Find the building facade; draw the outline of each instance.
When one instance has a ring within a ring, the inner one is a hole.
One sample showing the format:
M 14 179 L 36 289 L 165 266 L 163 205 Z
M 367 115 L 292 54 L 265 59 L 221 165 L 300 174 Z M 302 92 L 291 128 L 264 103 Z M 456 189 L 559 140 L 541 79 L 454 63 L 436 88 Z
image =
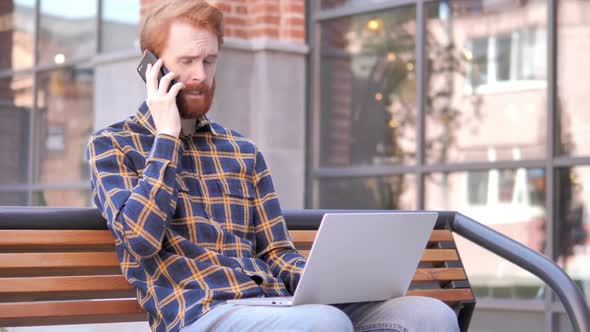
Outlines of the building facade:
M 590 136 L 590 112 L 584 105 L 590 90 L 584 69 L 590 64 L 590 2 L 585 0 L 480 0 L 456 1 L 338 0 L 211 0 L 225 15 L 225 40 L 218 66 L 216 94 L 211 118 L 254 139 L 264 152 L 284 208 L 411 209 L 458 210 L 548 256 L 567 270 L 590 300 L 590 225 L 586 208 L 590 202 L 590 148 L 584 144 Z M 140 55 L 137 37 L 138 22 L 147 5 L 158 0 L 88 0 L 73 2 L 62 0 L 10 0 L 0 2 L 0 149 L 0 205 L 90 206 L 89 175 L 83 151 L 88 137 L 94 131 L 133 114 L 145 97 L 145 86 L 135 71 Z M 466 269 L 479 301 L 472 325 L 474 331 L 570 331 L 563 309 L 536 277 L 462 239 L 457 240 Z

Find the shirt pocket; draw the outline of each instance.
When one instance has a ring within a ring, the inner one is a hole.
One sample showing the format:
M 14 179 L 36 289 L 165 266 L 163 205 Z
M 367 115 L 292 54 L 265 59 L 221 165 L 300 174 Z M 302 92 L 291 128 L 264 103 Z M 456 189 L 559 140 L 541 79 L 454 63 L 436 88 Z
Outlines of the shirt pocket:
M 190 174 L 184 172 L 181 174 L 177 174 L 174 189 L 176 199 L 172 200 L 172 211 L 174 211 L 172 218 L 174 220 L 181 220 L 182 223 L 193 222 L 193 223 L 197 220 L 208 220 L 209 216 L 205 210 L 203 195 L 198 178 L 197 178 Z
M 211 206 L 212 217 L 216 222 L 221 223 L 226 230 L 233 234 L 243 238 L 247 238 L 253 233 L 250 227 L 254 224 L 251 222 L 254 205 L 255 193 L 254 184 L 249 179 L 227 178 L 221 178 L 212 180 L 216 193 L 212 193 Z

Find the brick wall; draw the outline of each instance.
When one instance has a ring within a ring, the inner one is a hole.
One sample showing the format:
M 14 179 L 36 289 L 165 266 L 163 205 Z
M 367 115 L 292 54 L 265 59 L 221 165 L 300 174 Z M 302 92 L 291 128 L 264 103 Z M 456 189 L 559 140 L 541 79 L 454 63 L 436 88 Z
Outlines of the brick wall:
M 224 14 L 225 29 L 224 34 L 227 37 L 231 37 L 244 39 L 267 38 L 284 41 L 303 43 L 305 42 L 305 0 L 209 0 L 208 2 L 218 7 Z M 166 1 L 164 0 L 142 0 L 142 12 L 146 5 L 158 1 Z

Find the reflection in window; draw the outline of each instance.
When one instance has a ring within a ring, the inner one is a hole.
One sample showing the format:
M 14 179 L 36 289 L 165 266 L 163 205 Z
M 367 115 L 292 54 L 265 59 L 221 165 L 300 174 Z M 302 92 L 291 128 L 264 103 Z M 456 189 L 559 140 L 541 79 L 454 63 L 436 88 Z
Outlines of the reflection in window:
M 557 243 L 558 262 L 577 283 L 585 295 L 586 299 L 590 300 L 590 260 L 590 223 L 588 209 L 590 202 L 590 167 L 585 167 L 566 168 L 560 169 L 557 173 Z
M 398 176 L 362 178 L 323 179 L 318 181 L 319 192 L 315 196 L 314 207 L 325 209 L 415 209 L 415 184 L 413 176 L 403 175 Z
M 546 194 L 545 196 L 546 188 L 545 184 L 546 182 L 545 171 L 542 169 L 527 169 L 527 184 L 529 201 L 531 205 L 539 206 L 543 206 L 545 203 Z
M 501 0 L 497 1 L 468 1 L 430 2 L 425 4 L 426 18 L 426 90 L 425 111 L 426 119 L 425 154 L 429 163 L 470 162 L 536 159 L 545 158 L 546 152 L 547 115 L 546 52 L 546 13 L 547 3 L 542 1 L 522 2 Z M 524 131 L 522 123 L 527 123 Z M 504 201 L 510 198 L 503 196 Z
M 60 153 L 64 151 L 65 147 L 65 130 L 63 126 L 51 126 L 47 128 L 46 148 L 48 152 L 53 152 Z
M 83 162 L 83 149 L 93 125 L 93 69 L 85 67 L 69 67 L 58 70 L 40 73 L 38 77 L 36 130 L 35 153 L 36 159 L 34 163 L 34 181 L 38 183 L 61 183 L 82 182 L 88 180 L 77 165 Z M 69 172 L 63 172 L 65 168 Z
M 17 76 L 15 77 L 0 79 L 0 133 L 4 136 L 0 141 L 0 185 L 11 184 L 23 184 L 28 182 L 29 149 L 30 121 L 30 114 L 32 106 L 32 88 L 33 80 L 31 76 Z
M 378 3 L 382 3 L 387 1 L 389 0 L 321 0 L 321 9 L 330 9 L 345 6 L 364 6 Z
M 34 42 L 33 38 L 34 32 L 34 20 L 35 13 L 34 2 L 21 0 L 4 0 L 0 6 L 0 69 L 11 69 L 15 70 L 27 68 L 33 65 Z
M 470 205 L 483 205 L 487 203 L 488 185 L 489 178 L 489 174 L 486 170 L 486 172 L 471 172 L 467 174 L 468 186 L 468 200 Z
M 517 68 L 516 79 L 521 80 L 542 80 L 546 78 L 546 63 L 545 65 L 547 51 L 546 46 L 546 30 L 543 28 L 534 27 L 518 31 L 517 54 L 518 67 Z
M 43 191 L 33 192 L 33 199 L 32 206 L 72 207 L 86 207 L 91 206 L 91 196 L 89 190 L 47 190 Z
M 0 192 L 0 206 L 27 206 L 28 204 L 28 193 L 26 192 Z
M 471 58 L 471 84 L 475 86 L 487 83 L 488 71 L 488 38 L 475 38 L 471 43 L 471 54 L 468 53 L 468 58 Z
M 559 9 L 557 10 L 558 20 L 557 30 L 558 34 L 556 51 L 558 55 L 557 72 L 557 89 L 558 96 L 556 109 L 558 117 L 556 124 L 556 130 L 558 141 L 557 147 L 559 155 L 574 156 L 590 156 L 590 109 L 588 105 L 588 98 L 590 94 L 590 84 L 588 84 L 588 73 L 585 69 L 590 67 L 590 16 L 590 1 L 563 0 L 558 2 Z
M 78 59 L 91 56 L 95 53 L 96 49 L 97 31 L 96 27 L 97 1 L 44 0 L 40 0 L 40 9 L 41 11 L 39 33 L 39 49 L 44 51 L 39 52 L 39 64 L 61 64 L 73 59 Z
M 432 174 L 425 178 L 425 208 L 429 210 L 449 210 L 458 211 L 488 226 L 497 231 L 518 241 L 536 251 L 543 252 L 545 245 L 545 235 L 546 213 L 544 204 L 539 205 L 526 197 L 528 180 L 545 173 L 540 169 L 514 169 L 501 171 L 495 170 L 472 172 L 461 172 L 446 174 Z M 543 299 L 542 282 L 531 274 L 472 243 L 458 236 L 456 241 L 471 284 L 478 297 Z M 510 196 L 510 202 L 501 202 L 503 190 L 506 201 Z M 522 202 L 517 202 L 518 193 L 522 193 Z M 544 186 L 539 186 L 537 190 L 544 190 Z M 528 178 L 525 174 L 532 174 Z
M 516 174 L 517 174 L 516 170 L 511 169 L 499 170 L 499 181 L 498 188 L 499 186 L 498 195 L 499 193 L 498 201 L 501 203 L 512 203 L 516 180 Z
M 510 79 L 511 67 L 511 54 L 512 34 L 503 34 L 505 35 L 500 35 L 495 38 L 496 46 L 495 44 L 496 68 L 496 73 L 495 77 L 497 81 L 507 81 Z
M 409 6 L 374 14 L 349 17 L 322 22 L 320 71 L 322 78 L 320 89 L 321 93 L 320 126 L 318 133 L 320 137 L 320 162 L 322 166 L 336 167 L 358 165 L 376 165 L 412 162 L 415 158 L 415 145 L 416 109 L 414 52 L 415 48 L 415 6 Z
M 474 38 L 470 43 L 469 64 L 471 68 L 471 86 L 476 87 L 482 85 L 511 81 L 542 80 L 546 79 L 546 38 L 545 29 L 536 27 L 519 27 L 517 30 L 492 36 Z

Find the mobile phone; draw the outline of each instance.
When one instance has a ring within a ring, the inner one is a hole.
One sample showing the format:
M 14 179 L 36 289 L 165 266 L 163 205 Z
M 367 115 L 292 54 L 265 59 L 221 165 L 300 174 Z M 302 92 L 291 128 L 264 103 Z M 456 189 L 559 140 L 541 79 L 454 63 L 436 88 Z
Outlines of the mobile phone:
M 156 54 L 149 50 L 145 50 L 141 60 L 137 68 L 138 73 L 145 83 L 146 81 L 146 75 L 147 65 L 150 64 L 153 66 L 159 58 Z M 170 71 L 163 65 L 161 67 L 160 73 L 158 76 L 158 85 L 161 78 Z M 172 80 L 169 85 L 168 90 L 169 92 L 170 88 L 177 82 L 175 80 Z

